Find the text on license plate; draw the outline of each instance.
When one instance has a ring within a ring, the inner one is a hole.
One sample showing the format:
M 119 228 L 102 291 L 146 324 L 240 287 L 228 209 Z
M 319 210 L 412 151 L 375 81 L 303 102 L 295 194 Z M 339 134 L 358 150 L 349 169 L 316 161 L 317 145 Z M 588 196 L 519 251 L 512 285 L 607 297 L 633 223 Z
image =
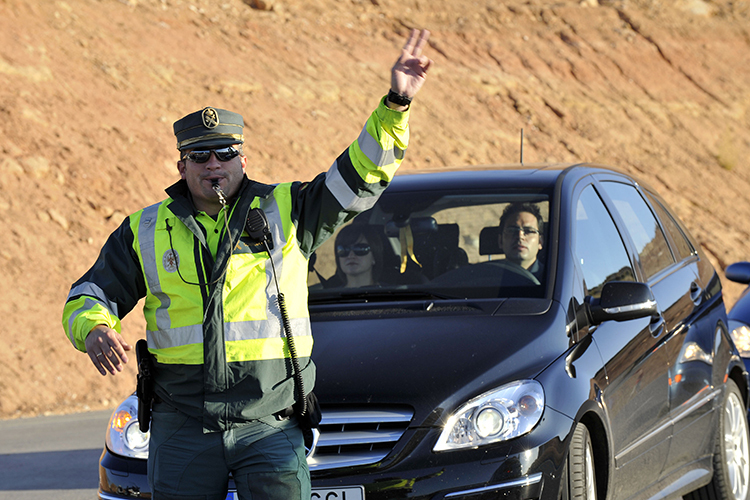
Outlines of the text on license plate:
M 319 488 L 312 489 L 311 500 L 364 500 L 364 487 L 360 486 L 353 487 L 346 487 L 325 489 Z
M 364 486 L 354 486 L 352 487 L 330 488 L 316 488 L 312 490 L 311 500 L 364 500 Z M 230 492 L 227 496 L 227 500 L 238 500 L 238 495 L 234 492 Z

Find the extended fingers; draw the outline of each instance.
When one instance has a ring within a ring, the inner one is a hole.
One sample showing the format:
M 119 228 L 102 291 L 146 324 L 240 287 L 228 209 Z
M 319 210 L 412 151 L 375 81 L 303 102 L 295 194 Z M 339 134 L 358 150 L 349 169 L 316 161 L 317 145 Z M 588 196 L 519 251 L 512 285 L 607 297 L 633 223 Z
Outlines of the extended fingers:
M 89 350 L 88 354 L 92 362 L 97 369 L 101 375 L 106 376 L 106 371 L 103 363 L 106 359 L 102 352 L 95 353 Z
M 429 39 L 430 33 L 427 29 L 420 30 L 412 29 L 406 43 L 403 48 L 404 53 L 416 57 L 420 57 L 423 49 Z
M 119 360 L 113 351 L 105 347 L 101 352 L 93 353 L 95 359 L 94 364 L 102 375 L 106 375 L 106 371 L 108 371 L 113 375 L 115 375 L 115 370 L 122 371 L 122 366 Z
M 428 42 L 430 34 L 429 30 L 423 29 L 420 34 L 412 53 L 415 57 L 420 57 L 423 49 Z
M 128 358 L 125 352 L 127 350 L 131 350 L 131 348 L 123 338 L 118 334 L 114 342 L 110 344 L 111 349 L 118 357 L 114 359 L 121 359 L 123 363 L 128 363 Z
M 110 373 L 114 375 L 116 370 L 121 372 L 123 369 L 123 363 L 127 363 L 128 359 L 124 349 L 119 339 L 117 339 L 108 345 L 103 346 L 101 356 L 97 357 L 108 370 Z
M 123 371 L 123 363 L 127 363 L 128 359 L 125 352 L 132 349 L 122 337 L 116 332 L 109 328 L 104 327 L 94 329 L 86 340 L 87 352 L 92 362 L 99 372 L 104 376 L 108 370 L 113 375 L 118 371 Z

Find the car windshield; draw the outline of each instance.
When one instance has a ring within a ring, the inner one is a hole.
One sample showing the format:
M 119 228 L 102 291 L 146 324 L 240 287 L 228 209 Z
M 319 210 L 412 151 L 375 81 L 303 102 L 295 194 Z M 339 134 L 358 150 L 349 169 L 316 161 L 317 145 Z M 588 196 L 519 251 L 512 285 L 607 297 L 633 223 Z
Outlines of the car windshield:
M 461 192 L 454 189 L 445 192 L 427 191 L 387 191 L 374 207 L 342 227 L 316 251 L 310 260 L 309 288 L 311 304 L 345 301 L 358 301 L 519 297 L 544 297 L 547 279 L 545 235 L 548 231 L 550 202 L 548 194 L 536 192 Z

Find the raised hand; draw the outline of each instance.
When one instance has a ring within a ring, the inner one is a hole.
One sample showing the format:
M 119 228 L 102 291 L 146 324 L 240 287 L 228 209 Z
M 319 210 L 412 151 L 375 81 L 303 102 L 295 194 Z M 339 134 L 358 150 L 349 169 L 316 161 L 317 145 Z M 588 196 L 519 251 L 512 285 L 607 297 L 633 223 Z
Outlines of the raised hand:
M 421 30 L 413 29 L 410 34 L 408 39 L 401 51 L 401 55 L 393 66 L 391 76 L 391 89 L 398 94 L 411 98 L 415 96 L 422 86 L 426 78 L 427 72 L 433 62 L 432 60 L 422 54 L 423 49 L 427 43 L 430 33 L 428 30 Z

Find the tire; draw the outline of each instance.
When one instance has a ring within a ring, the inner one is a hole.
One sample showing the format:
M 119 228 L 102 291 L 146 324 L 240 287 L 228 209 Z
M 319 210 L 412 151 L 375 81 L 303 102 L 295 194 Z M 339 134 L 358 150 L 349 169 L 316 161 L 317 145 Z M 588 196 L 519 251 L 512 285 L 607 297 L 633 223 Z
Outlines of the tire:
M 568 452 L 567 463 L 564 471 L 560 498 L 566 500 L 595 500 L 597 496 L 593 452 L 593 448 L 587 427 L 579 422 L 575 427 Z
M 685 498 L 691 500 L 747 500 L 750 487 L 750 451 L 747 414 L 740 391 L 734 381 L 728 379 L 726 386 L 726 392 L 719 419 L 717 435 L 713 460 L 714 474 L 712 481 L 706 486 L 689 494 Z

